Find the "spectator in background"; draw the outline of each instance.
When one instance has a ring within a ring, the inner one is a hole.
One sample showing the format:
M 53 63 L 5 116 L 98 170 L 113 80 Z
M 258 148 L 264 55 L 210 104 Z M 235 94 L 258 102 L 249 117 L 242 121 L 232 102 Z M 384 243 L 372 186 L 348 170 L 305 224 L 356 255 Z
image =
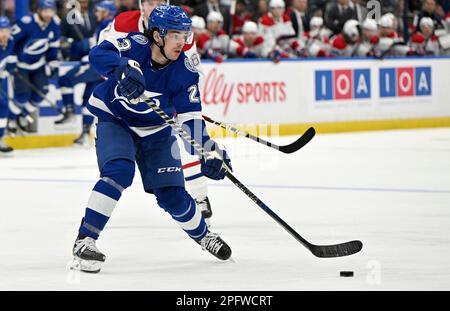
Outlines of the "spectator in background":
M 308 8 L 308 4 L 307 0 L 292 0 L 292 10 L 290 14 L 290 18 L 292 23 L 293 28 L 297 37 L 299 38 L 303 37 L 305 32 L 309 32 L 310 30 L 309 24 L 311 19 L 309 13 Z
M 207 20 L 208 14 L 211 12 L 216 12 L 221 14 L 222 18 L 222 28 L 226 31 L 228 31 L 230 23 L 230 16 L 229 7 L 223 6 L 220 4 L 219 0 L 209 0 L 201 2 L 194 7 L 194 14 L 199 16 Z
M 325 15 L 326 26 L 335 34 L 339 34 L 342 30 L 344 25 L 348 20 L 352 19 L 357 20 L 357 16 L 355 11 L 350 5 L 350 0 L 337 0 L 337 3 L 331 4 Z
M 327 5 L 328 2 L 329 4 L 329 1 L 325 0 L 309 0 L 309 4 L 310 12 L 312 16 L 319 16 L 323 18 L 325 14 Z
M 425 17 L 428 17 L 432 19 L 434 24 L 434 29 L 438 29 L 443 28 L 442 19 L 440 16 L 435 13 L 436 9 L 436 1 L 434 0 L 425 0 L 423 3 L 422 12 L 421 10 L 415 18 L 414 26 L 417 31 L 419 28 L 421 19 Z
M 350 5 L 354 10 L 357 18 L 355 19 L 357 20 L 361 23 L 366 19 L 367 15 L 367 9 L 365 4 L 363 5 L 361 0 L 351 0 Z
M 257 0 L 257 5 L 256 12 L 252 15 L 252 19 L 254 22 L 258 22 L 261 17 L 265 15 L 269 12 L 269 9 L 268 0 Z
M 233 17 L 233 21 L 232 28 L 233 26 L 232 33 L 233 34 L 240 34 L 243 26 L 246 21 L 250 21 L 252 18 L 251 14 L 247 11 L 245 0 L 238 0 L 236 4 L 235 14 Z

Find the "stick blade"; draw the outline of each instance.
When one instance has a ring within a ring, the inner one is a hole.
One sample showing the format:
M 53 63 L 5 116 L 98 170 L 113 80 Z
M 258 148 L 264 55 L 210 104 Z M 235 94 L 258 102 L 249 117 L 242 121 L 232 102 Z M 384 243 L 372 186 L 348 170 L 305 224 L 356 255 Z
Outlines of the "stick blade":
M 311 126 L 301 137 L 294 142 L 288 145 L 278 147 L 281 152 L 289 154 L 295 152 L 305 146 L 308 142 L 312 140 L 316 133 L 315 129 Z
M 342 257 L 352 255 L 357 253 L 362 250 L 363 245 L 362 241 L 357 240 L 335 245 L 312 245 L 310 248 L 311 252 L 317 257 L 321 258 L 325 258 Z

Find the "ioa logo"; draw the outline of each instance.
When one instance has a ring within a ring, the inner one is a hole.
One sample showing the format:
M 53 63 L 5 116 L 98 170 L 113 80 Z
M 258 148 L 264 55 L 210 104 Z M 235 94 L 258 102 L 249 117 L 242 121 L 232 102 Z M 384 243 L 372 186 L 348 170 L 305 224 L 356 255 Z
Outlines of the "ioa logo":
M 358 69 L 352 70 L 348 69 L 338 70 L 320 70 L 315 72 L 316 101 L 330 100 L 359 99 L 363 99 L 370 98 L 371 96 L 370 69 Z
M 370 69 L 341 69 L 339 70 L 319 70 L 315 72 L 315 101 L 338 100 L 361 99 L 371 99 L 371 73 Z M 393 97 L 420 96 L 432 96 L 432 84 L 431 67 L 413 67 L 379 68 L 379 94 L 380 98 Z
M 160 174 L 164 173 L 168 173 L 181 172 L 181 168 L 179 167 L 169 167 L 165 168 L 158 168 L 158 169 L 157 173 Z
M 431 67 L 403 67 L 401 68 L 381 68 L 379 73 L 380 97 L 393 97 L 397 96 L 401 97 L 406 96 L 431 96 Z

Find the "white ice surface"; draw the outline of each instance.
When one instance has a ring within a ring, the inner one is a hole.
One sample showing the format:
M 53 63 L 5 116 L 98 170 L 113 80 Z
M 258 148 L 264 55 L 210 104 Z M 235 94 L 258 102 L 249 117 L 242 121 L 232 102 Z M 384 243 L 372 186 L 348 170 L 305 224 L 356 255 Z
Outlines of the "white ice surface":
M 71 250 L 90 191 L 98 176 L 94 149 L 80 149 L 74 148 L 16 151 L 14 157 L 0 159 L 0 290 L 450 290 L 450 129 L 375 132 L 348 134 L 319 135 L 304 149 L 288 156 L 244 139 L 229 139 L 225 141 L 232 158 L 235 175 L 281 217 L 302 235 L 313 243 L 324 244 L 360 239 L 365 244 L 362 252 L 348 258 L 317 259 L 228 181 L 210 183 L 210 197 L 214 210 L 213 226 L 232 247 L 234 262 L 220 262 L 202 250 L 156 205 L 155 198 L 143 192 L 140 177 L 136 176 L 133 186 L 126 190 L 97 245 L 108 257 L 101 274 L 91 275 L 70 271 L 65 267 L 71 258 Z M 293 141 L 294 137 L 274 137 L 272 141 L 284 144 Z M 340 270 L 355 271 L 354 278 L 339 278 Z

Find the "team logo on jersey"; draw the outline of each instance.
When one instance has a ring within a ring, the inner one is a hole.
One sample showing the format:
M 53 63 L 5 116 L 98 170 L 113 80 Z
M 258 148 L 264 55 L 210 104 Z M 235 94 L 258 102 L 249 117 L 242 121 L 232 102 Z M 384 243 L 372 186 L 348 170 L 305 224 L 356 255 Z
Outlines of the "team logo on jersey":
M 137 35 L 133 35 L 131 38 L 138 43 L 142 45 L 146 45 L 148 43 L 148 39 L 144 35 L 138 34 Z
M 21 19 L 21 23 L 22 22 L 25 24 L 29 24 L 32 20 L 31 16 L 27 16 L 29 15 L 25 16 L 24 15 Z
M 184 61 L 185 67 L 190 71 L 194 73 L 197 73 L 198 71 L 196 67 L 194 65 L 189 59 L 189 58 L 186 57 Z
M 131 49 L 131 41 L 128 39 L 123 39 L 125 40 L 120 40 L 116 41 L 118 42 L 118 47 L 120 51 L 125 51 Z

